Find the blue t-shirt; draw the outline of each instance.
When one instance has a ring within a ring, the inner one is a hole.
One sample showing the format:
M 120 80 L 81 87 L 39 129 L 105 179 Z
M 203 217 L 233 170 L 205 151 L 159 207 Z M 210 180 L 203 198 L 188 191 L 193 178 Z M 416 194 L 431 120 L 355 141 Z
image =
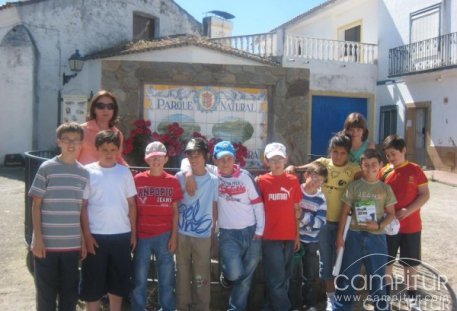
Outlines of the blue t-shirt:
M 200 176 L 194 175 L 197 186 L 197 190 L 194 196 L 190 196 L 185 190 L 185 178 L 184 173 L 180 172 L 176 174 L 180 183 L 184 196 L 179 205 L 179 233 L 189 236 L 200 238 L 206 238 L 211 236 L 211 229 L 213 225 L 213 203 L 218 201 L 218 177 L 208 172 L 204 175 Z

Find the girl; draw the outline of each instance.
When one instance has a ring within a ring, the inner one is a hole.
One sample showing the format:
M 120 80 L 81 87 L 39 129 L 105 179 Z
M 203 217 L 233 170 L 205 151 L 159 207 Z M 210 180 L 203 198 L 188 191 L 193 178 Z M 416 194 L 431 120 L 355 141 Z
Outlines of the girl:
M 363 115 L 359 113 L 356 112 L 349 114 L 344 123 L 344 133 L 351 138 L 352 144 L 349 156 L 349 161 L 359 164 L 360 158 L 363 153 L 368 149 L 375 149 L 375 145 L 367 140 L 368 136 L 367 121 Z

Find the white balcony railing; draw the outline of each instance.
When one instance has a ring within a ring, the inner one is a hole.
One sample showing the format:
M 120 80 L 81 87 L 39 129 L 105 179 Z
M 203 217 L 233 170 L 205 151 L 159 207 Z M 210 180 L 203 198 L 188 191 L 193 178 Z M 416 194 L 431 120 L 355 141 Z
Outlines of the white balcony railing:
M 210 39 L 210 41 L 219 43 L 225 46 L 237 49 L 253 54 L 263 57 L 267 57 L 278 56 L 277 33 L 263 33 L 261 34 L 257 34 L 241 36 L 226 37 L 220 38 L 216 38 Z
M 241 50 L 246 52 L 264 57 L 282 56 L 287 59 L 293 58 L 312 59 L 316 60 L 348 62 L 367 64 L 375 64 L 378 56 L 377 45 L 373 44 L 367 44 L 356 42 L 309 38 L 302 36 L 286 35 L 283 45 L 277 33 L 264 33 L 262 34 L 217 38 L 209 39 L 213 42 L 217 42 L 225 46 Z
M 377 45 L 361 43 L 357 42 L 310 38 L 299 36 L 286 35 L 284 56 L 288 58 L 298 58 L 331 61 L 349 62 L 367 64 L 375 64 L 377 60 Z

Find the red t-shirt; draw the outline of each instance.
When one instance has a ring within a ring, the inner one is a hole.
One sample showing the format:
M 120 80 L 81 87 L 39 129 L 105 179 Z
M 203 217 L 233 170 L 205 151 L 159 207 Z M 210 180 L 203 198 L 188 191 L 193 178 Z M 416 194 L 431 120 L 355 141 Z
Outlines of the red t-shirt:
M 428 180 L 420 167 L 416 164 L 407 161 L 396 168 L 392 169 L 392 165 L 388 164 L 381 170 L 378 176 L 379 179 L 384 181 L 386 184 L 390 185 L 397 199 L 397 203 L 395 206 L 395 211 L 406 207 L 410 204 L 417 198 L 418 194 L 419 186 L 427 184 Z M 422 227 L 420 213 L 420 209 L 415 212 L 400 222 L 400 233 L 415 233 L 421 231 Z
M 137 236 L 140 238 L 146 238 L 155 236 L 172 231 L 173 209 L 173 203 L 179 201 L 183 198 L 183 194 L 179 182 L 176 177 L 165 172 L 160 176 L 153 176 L 149 175 L 149 170 L 138 174 L 134 177 L 137 193 L 136 201 L 137 207 Z
M 258 181 L 259 189 L 261 193 L 264 204 L 265 214 L 265 227 L 263 239 L 270 240 L 295 240 L 297 233 L 296 221 L 294 204 L 300 202 L 301 198 L 301 194 L 300 185 L 296 176 L 287 173 L 277 176 L 267 174 L 259 176 Z

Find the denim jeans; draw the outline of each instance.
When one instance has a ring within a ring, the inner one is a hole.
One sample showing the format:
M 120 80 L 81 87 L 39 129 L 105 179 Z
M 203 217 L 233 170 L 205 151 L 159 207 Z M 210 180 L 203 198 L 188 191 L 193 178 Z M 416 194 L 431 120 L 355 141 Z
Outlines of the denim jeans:
M 159 303 L 163 311 L 175 310 L 175 265 L 172 253 L 168 251 L 168 243 L 172 233 L 168 232 L 160 235 L 148 238 L 139 238 L 134 255 L 134 288 L 132 292 L 132 310 L 137 311 L 144 311 L 146 307 L 147 297 L 147 280 L 151 259 L 151 255 L 155 256 L 156 260 L 158 275 Z
M 321 279 L 326 280 L 333 280 L 334 278 L 333 273 L 332 275 L 334 265 L 336 258 L 336 249 L 335 245 L 338 228 L 338 223 L 328 222 L 322 227 L 319 236 L 319 242 L 320 264 L 320 273 Z
M 370 291 L 369 299 L 377 310 L 385 311 L 391 309 L 387 300 L 384 281 L 385 273 L 385 266 L 388 260 L 387 255 L 387 249 L 386 236 L 383 234 L 374 234 L 363 231 L 355 231 L 349 230 L 346 238 L 344 254 L 341 269 L 341 273 L 336 279 L 336 299 L 335 310 L 351 310 L 351 304 L 359 297 L 355 297 L 356 293 L 356 289 L 362 289 Z M 366 276 L 360 275 L 361 264 L 364 263 L 366 270 Z
M 303 289 L 303 295 L 304 303 L 309 307 L 316 306 L 319 290 L 321 280 L 319 278 L 319 245 L 316 241 L 316 243 L 302 243 L 302 247 L 304 248 L 304 256 L 302 257 L 303 271 L 303 280 L 304 284 Z
M 288 296 L 289 282 L 292 275 L 292 260 L 294 252 L 294 241 L 289 241 L 263 240 L 263 255 L 264 271 L 269 297 L 269 302 L 272 309 L 276 311 L 280 311 L 289 310 L 291 307 L 291 303 Z
M 251 226 L 243 229 L 220 229 L 219 234 L 219 246 L 221 263 L 221 267 L 224 277 L 230 281 L 234 281 L 229 300 L 229 305 L 228 310 L 245 310 L 247 306 L 247 301 L 251 286 L 253 276 L 256 268 L 260 260 L 261 254 L 261 240 L 253 240 L 255 232 L 255 226 Z

